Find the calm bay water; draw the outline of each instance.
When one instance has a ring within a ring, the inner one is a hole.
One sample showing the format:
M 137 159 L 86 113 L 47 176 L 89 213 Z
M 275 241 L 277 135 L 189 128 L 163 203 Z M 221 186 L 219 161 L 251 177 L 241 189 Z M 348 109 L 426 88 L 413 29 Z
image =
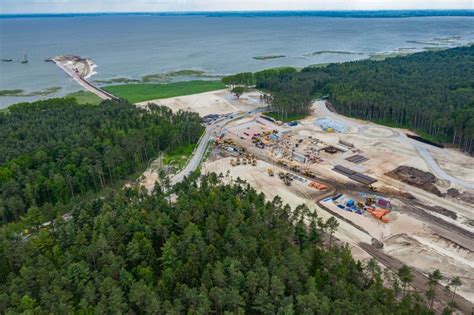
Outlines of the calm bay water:
M 21 89 L 30 92 L 57 86 L 62 88 L 59 92 L 46 97 L 61 96 L 81 89 L 53 64 L 44 62 L 45 58 L 63 54 L 72 54 L 92 58 L 98 66 L 92 80 L 105 80 L 117 77 L 140 78 L 144 75 L 187 69 L 203 70 L 210 74 L 220 75 L 246 71 L 252 71 L 284 65 L 301 67 L 313 64 L 345 61 L 366 58 L 371 54 L 409 48 L 440 47 L 461 45 L 474 41 L 474 17 L 361 18 L 343 17 L 291 16 L 266 17 L 260 16 L 215 16 L 105 15 L 101 16 L 81 16 L 26 18 L 0 18 L 0 59 L 13 58 L 13 63 L 0 62 L 0 90 L 11 89 Z M 29 101 L 45 97 L 0 97 L 0 108 L 22 101 Z M 285 55 L 285 59 L 255 60 L 254 56 Z M 334 51 L 353 52 L 358 54 L 327 53 L 310 55 L 318 51 Z M 27 52 L 29 63 L 24 65 L 19 62 Z

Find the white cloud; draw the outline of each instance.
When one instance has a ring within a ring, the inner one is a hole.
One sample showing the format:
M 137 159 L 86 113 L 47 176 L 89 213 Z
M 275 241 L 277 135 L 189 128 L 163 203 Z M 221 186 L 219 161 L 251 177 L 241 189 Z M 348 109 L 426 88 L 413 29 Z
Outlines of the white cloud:
M 373 10 L 396 9 L 474 9 L 474 0 L 334 0 L 330 1 L 324 0 L 132 0 L 17 0 L 0 0 L 0 13 L 6 13 L 75 12 L 112 12 L 119 11 L 126 12 L 149 11 L 207 11 L 230 10 Z

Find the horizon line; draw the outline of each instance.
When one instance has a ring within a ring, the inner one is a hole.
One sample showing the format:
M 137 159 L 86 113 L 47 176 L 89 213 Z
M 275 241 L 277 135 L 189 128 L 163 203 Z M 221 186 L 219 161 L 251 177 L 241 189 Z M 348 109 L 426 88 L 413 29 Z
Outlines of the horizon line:
M 358 12 L 362 13 L 367 12 L 446 12 L 444 11 L 453 12 L 472 12 L 474 15 L 474 9 L 458 9 L 445 8 L 441 9 L 436 9 L 365 9 L 361 10 L 341 9 L 325 9 L 313 10 L 309 9 L 297 10 L 210 10 L 166 11 L 108 11 L 74 12 L 20 12 L 4 13 L 0 12 L 0 16 L 8 16 L 23 15 L 27 16 L 42 15 L 87 15 L 108 14 L 112 15 L 117 14 L 198 14 L 221 13 L 289 13 L 293 12 L 298 13 L 319 13 L 340 12 L 345 13 Z

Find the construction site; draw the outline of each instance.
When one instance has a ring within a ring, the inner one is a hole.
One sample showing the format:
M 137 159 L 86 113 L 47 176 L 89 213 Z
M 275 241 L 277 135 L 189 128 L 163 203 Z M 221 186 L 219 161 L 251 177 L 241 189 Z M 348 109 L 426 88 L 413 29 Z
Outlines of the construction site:
M 432 171 L 432 166 L 419 151 L 423 149 L 431 153 L 436 161 L 442 155 L 445 163 L 457 164 L 458 173 L 469 174 L 474 168 L 474 159 L 452 149 L 430 148 L 407 137 L 405 130 L 389 128 L 340 116 L 329 111 L 323 100 L 314 103 L 312 115 L 300 121 L 285 124 L 259 113 L 247 115 L 224 126 L 216 132 L 212 152 L 202 167 L 202 171 L 223 174 L 223 181 L 244 180 L 271 199 L 278 196 L 292 207 L 303 204 L 323 218 L 335 216 L 340 224 L 336 237 L 349 244 L 355 257 L 364 260 L 377 256 L 375 252 L 410 266 L 423 277 L 438 268 L 448 279 L 459 275 L 463 283 L 458 292 L 466 301 L 474 302 L 474 217 L 473 204 L 468 197 L 474 194 L 474 179 L 467 176 L 451 181 L 448 172 L 445 178 Z
M 445 278 L 440 282 L 445 286 L 452 277 L 460 277 L 462 284 L 457 290 L 456 303 L 462 306 L 462 310 L 471 310 L 474 299 L 474 159 L 454 149 L 435 147 L 408 137 L 409 131 L 377 125 L 369 122 L 348 118 L 331 111 L 325 101 L 314 101 L 310 115 L 302 120 L 284 123 L 265 115 L 261 94 L 257 91 L 248 92 L 237 99 L 227 89 L 160 101 L 171 108 L 175 105 L 200 113 L 211 137 L 206 155 L 200 166 L 203 173 L 215 172 L 223 182 L 246 182 L 258 191 L 264 193 L 268 200 L 278 197 L 293 208 L 303 204 L 324 220 L 334 216 L 340 224 L 334 236 L 350 246 L 354 258 L 365 262 L 372 258 L 376 259 L 382 267 L 396 272 L 404 263 L 411 267 L 415 277 L 413 289 L 422 292 L 426 289 L 428 274 L 439 268 Z M 154 184 L 154 171 L 144 178 L 150 188 Z M 441 288 L 439 294 L 445 294 Z

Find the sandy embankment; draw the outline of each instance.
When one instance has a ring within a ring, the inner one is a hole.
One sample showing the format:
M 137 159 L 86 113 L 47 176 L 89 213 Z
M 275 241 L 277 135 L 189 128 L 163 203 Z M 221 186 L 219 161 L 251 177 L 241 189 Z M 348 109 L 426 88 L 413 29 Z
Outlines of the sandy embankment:
M 202 117 L 211 114 L 223 114 L 234 113 L 240 111 L 248 111 L 256 108 L 260 106 L 260 93 L 256 92 L 245 93 L 238 100 L 236 97 L 229 93 L 228 89 L 219 90 L 191 95 L 176 97 L 165 99 L 152 100 L 138 103 L 135 105 L 143 107 L 151 103 L 168 107 L 175 112 L 180 110 L 196 112 Z

